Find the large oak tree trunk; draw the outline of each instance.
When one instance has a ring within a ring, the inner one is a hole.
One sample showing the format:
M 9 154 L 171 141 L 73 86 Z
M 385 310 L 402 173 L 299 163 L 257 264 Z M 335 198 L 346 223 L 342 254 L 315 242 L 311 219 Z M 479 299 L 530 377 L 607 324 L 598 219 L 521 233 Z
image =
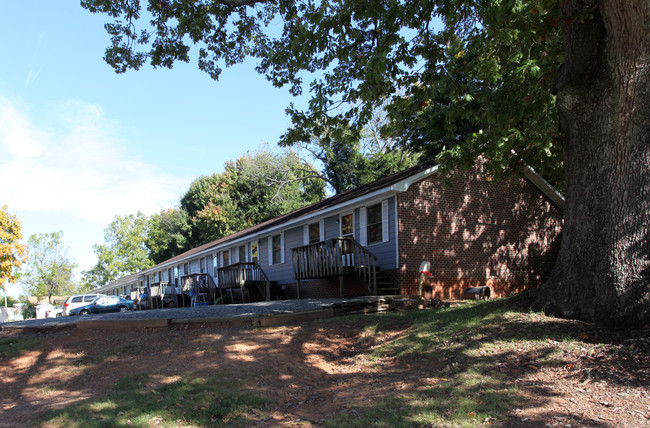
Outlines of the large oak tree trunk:
M 622 326 L 648 325 L 650 318 L 650 2 L 646 0 L 560 0 L 566 49 L 565 65 L 561 69 L 556 88 L 561 130 L 564 135 L 564 154 L 567 200 L 562 244 L 554 271 L 542 290 L 543 297 L 551 310 L 562 316 Z

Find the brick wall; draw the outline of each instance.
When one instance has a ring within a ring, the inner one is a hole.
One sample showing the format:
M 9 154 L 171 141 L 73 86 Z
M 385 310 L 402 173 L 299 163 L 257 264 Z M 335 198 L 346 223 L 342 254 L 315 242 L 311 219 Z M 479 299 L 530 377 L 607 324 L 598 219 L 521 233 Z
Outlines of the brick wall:
M 525 178 L 509 181 L 482 178 L 478 169 L 454 174 L 451 178 L 451 186 L 443 185 L 439 175 L 435 174 L 413 184 L 406 192 L 398 194 L 399 226 L 399 278 L 402 294 L 417 294 L 420 278 L 418 269 L 422 260 L 430 260 L 433 276 L 425 278 L 424 296 L 428 298 L 460 298 L 466 286 L 489 285 L 492 289 L 492 297 L 504 296 L 524 289 L 541 285 L 548 276 L 554 264 L 559 247 L 562 225 L 562 211 Z

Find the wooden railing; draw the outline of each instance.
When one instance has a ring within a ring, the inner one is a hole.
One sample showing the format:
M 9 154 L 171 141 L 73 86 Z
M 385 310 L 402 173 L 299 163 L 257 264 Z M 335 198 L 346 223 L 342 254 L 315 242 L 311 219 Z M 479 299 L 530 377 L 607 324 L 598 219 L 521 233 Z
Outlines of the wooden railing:
M 197 274 L 192 274 L 181 277 L 181 293 L 187 293 L 191 290 L 197 291 L 201 289 L 205 289 L 209 288 L 208 274 L 204 273 L 195 273 Z
M 376 256 L 352 238 L 337 238 L 304 246 L 293 248 L 292 253 L 294 276 L 296 280 L 323 278 L 337 276 L 341 276 L 345 274 L 354 273 L 366 287 L 369 293 L 374 295 L 377 291 L 376 282 Z
M 266 274 L 256 262 L 240 262 L 218 269 L 219 281 L 220 287 L 228 288 L 235 287 L 243 287 L 248 282 L 270 282 Z
M 218 269 L 219 285 L 219 289 L 230 289 L 232 299 L 234 300 L 232 288 L 238 288 L 242 289 L 242 302 L 243 300 L 243 288 L 246 286 L 255 286 L 266 301 L 270 299 L 270 290 L 271 282 L 264 271 L 257 262 L 240 262 L 224 267 Z
M 168 281 L 160 281 L 162 282 L 155 283 L 150 286 L 151 294 L 152 297 L 160 297 L 169 296 L 176 293 L 175 291 Z
M 162 281 L 155 283 L 151 284 L 150 289 L 150 296 L 151 304 L 152 308 L 159 308 L 163 307 L 165 303 L 165 299 L 173 299 L 174 304 L 178 305 L 178 300 L 176 291 L 175 287 L 171 285 L 169 281 Z

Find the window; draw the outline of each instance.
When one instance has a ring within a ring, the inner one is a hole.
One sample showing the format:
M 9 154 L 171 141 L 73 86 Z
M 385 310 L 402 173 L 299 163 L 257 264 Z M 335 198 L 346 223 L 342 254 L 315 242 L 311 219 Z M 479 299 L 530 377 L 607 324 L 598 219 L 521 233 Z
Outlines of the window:
M 185 275 L 189 274 L 189 267 L 188 263 L 185 263 L 183 267 L 183 270 Z
M 199 262 L 200 262 L 200 273 L 204 273 L 205 271 L 205 259 L 203 258 L 201 258 Z
M 224 267 L 230 265 L 230 255 L 229 250 L 222 252 L 223 264 Z
M 340 218 L 340 237 L 344 237 L 348 236 L 353 237 L 354 233 L 354 217 L 353 212 L 349 214 L 343 215 Z
M 251 253 L 251 261 L 257 263 L 259 262 L 259 243 L 257 241 L 250 243 Z
M 371 205 L 361 209 L 360 212 L 360 241 L 361 245 L 365 245 L 384 242 L 388 242 L 389 238 L 388 231 L 388 200 L 385 200 L 380 203 Z
M 272 260 L 273 264 L 276 264 L 281 262 L 282 247 L 281 242 L 281 235 L 276 235 L 272 237 L 272 252 L 273 250 Z
M 167 279 L 167 281 L 171 283 L 172 281 L 172 270 L 173 269 L 169 268 L 167 274 L 168 274 Z
M 269 237 L 269 264 L 273 265 L 281 263 L 284 263 L 284 233 L 280 233 L 280 234 Z
M 320 242 L 321 238 L 320 227 L 320 223 L 313 223 L 308 226 L 308 234 L 309 244 Z
M 217 278 L 218 272 L 218 254 L 212 257 L 213 261 L 213 277 L 216 278 Z
M 238 258 L 239 256 L 238 262 L 242 263 L 245 262 L 246 262 L 246 246 L 244 245 L 238 247 Z
M 304 245 L 314 244 L 325 240 L 324 220 L 320 220 L 319 222 L 303 225 L 303 239 Z
M 383 241 L 382 240 L 382 213 L 381 204 L 377 204 L 371 206 L 367 208 L 367 235 L 369 244 Z

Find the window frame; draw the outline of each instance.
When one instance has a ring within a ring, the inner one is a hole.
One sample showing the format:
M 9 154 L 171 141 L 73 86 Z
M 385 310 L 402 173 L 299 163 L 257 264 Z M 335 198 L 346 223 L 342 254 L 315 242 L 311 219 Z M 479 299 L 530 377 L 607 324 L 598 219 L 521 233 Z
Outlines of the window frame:
M 382 235 L 383 237 L 383 223 L 382 208 L 381 203 L 377 203 L 366 207 L 366 231 L 367 245 L 377 244 L 383 242 Z M 373 210 L 372 215 L 378 215 L 378 219 L 372 222 L 371 221 L 371 210 Z M 371 237 L 375 234 L 377 234 L 377 227 L 378 229 L 378 239 L 371 240 Z M 376 209 L 376 214 L 374 211 Z
M 259 265 L 260 259 L 260 251 L 259 240 L 254 240 L 256 241 L 251 241 L 248 246 L 249 248 L 249 253 L 250 261 L 254 263 L 258 263 Z
M 360 243 L 364 246 L 381 244 L 384 243 L 389 242 L 390 238 L 389 231 L 389 216 L 388 199 L 362 207 L 360 210 Z M 368 209 L 380 205 L 381 218 L 381 222 L 375 222 L 371 224 L 368 223 Z M 369 237 L 370 227 L 375 227 L 380 224 L 381 230 L 381 239 L 369 242 Z
M 279 234 L 272 235 L 268 237 L 268 244 L 269 266 L 272 266 L 285 263 L 285 245 L 284 232 L 280 232 Z M 279 252 L 279 260 L 276 260 L 276 249 L 274 246 L 274 238 L 279 237 L 280 245 Z
M 355 238 L 355 216 L 354 211 L 343 214 L 339 214 L 339 237 L 350 237 Z M 351 227 L 352 229 L 350 233 L 344 234 L 343 231 L 343 218 L 350 216 L 351 218 Z
M 325 239 L 325 234 L 324 219 L 303 225 L 303 241 L 304 245 L 309 245 L 324 241 Z M 318 238 L 312 238 L 312 229 L 318 227 Z

